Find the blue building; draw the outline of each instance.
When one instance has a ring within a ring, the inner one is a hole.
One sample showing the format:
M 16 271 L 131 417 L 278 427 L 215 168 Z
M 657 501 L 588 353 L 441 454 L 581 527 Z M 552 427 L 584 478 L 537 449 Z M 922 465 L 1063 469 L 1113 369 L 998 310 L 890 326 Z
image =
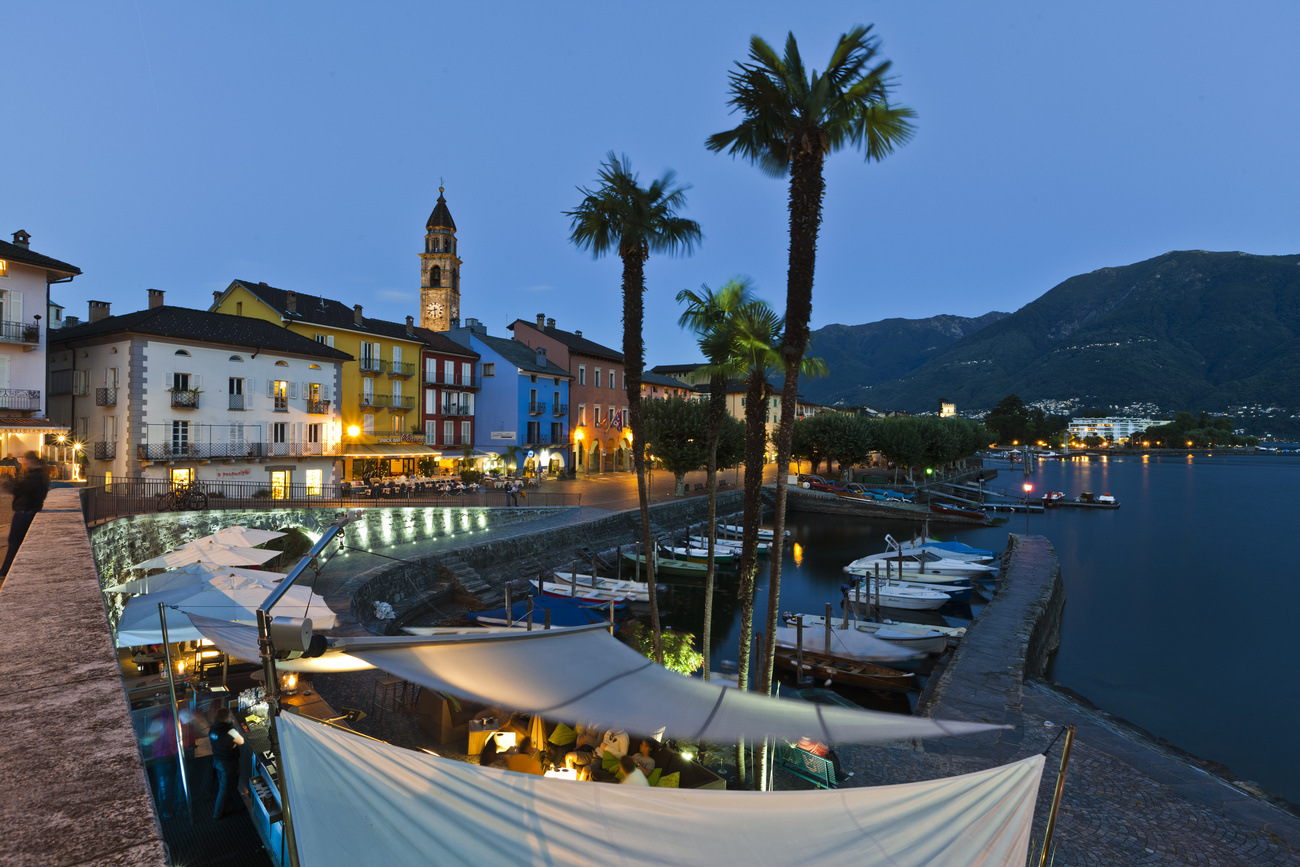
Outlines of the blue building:
M 503 456 L 510 471 L 522 469 L 534 472 L 567 471 L 566 456 L 569 434 L 569 390 L 571 375 L 546 357 L 546 348 L 533 349 L 515 340 L 489 336 L 484 326 L 476 319 L 467 319 L 464 326 L 453 325 L 446 335 L 460 345 L 479 353 L 482 387 L 477 398 L 474 447 L 479 451 Z M 511 446 L 515 452 L 511 461 Z

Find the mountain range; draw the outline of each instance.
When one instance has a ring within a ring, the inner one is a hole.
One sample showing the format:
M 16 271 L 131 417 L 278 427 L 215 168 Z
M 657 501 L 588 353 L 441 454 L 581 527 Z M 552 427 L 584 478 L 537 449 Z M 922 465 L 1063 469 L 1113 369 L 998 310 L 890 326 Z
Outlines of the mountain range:
M 833 376 L 801 382 L 801 393 L 819 403 L 867 404 L 882 409 L 932 411 L 941 399 L 956 402 L 959 410 L 990 408 L 1009 393 L 1026 400 L 1080 398 L 1087 405 L 1102 406 L 1149 402 L 1168 408 L 1221 410 L 1233 405 L 1262 404 L 1300 407 L 1300 255 L 1272 256 L 1194 250 L 1173 252 L 1131 265 L 1105 268 L 1070 278 L 1011 315 L 993 312 L 973 319 L 945 315 L 922 320 L 889 320 L 857 326 L 831 325 L 813 332 L 809 354 L 826 359 Z

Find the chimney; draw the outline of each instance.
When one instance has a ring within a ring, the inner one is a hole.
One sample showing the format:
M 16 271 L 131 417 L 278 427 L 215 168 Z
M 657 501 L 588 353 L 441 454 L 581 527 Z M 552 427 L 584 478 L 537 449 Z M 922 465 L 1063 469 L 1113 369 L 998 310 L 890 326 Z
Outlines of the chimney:
M 545 330 L 545 320 L 546 318 L 544 314 L 536 314 L 536 327 L 540 330 Z
M 413 337 L 415 333 L 413 316 L 408 315 L 406 318 L 406 334 Z
M 149 309 L 152 309 L 164 306 L 164 291 L 151 288 L 148 289 Z
M 549 329 L 555 329 L 556 320 L 553 318 L 548 318 L 546 321 L 546 327 Z
M 17 246 L 27 249 L 29 248 L 30 234 L 24 230 L 21 229 L 13 233 L 13 243 Z
M 213 290 L 213 302 L 214 306 L 218 304 L 221 300 L 222 292 L 218 290 Z
M 110 316 L 110 302 L 97 301 L 89 300 L 88 321 L 90 323 L 97 322 Z
M 292 314 L 297 314 L 297 297 L 295 292 L 291 290 L 287 290 L 285 296 L 286 311 Z
M 361 326 L 363 323 L 362 305 L 354 305 L 354 322 L 357 326 Z
M 546 349 L 540 346 L 536 348 L 536 362 L 538 367 L 545 368 L 547 363 Z
M 72 327 L 80 324 L 80 319 L 75 316 L 66 316 L 64 319 L 64 327 Z
M 576 336 L 581 337 L 582 335 L 582 330 L 578 330 L 574 332 Z

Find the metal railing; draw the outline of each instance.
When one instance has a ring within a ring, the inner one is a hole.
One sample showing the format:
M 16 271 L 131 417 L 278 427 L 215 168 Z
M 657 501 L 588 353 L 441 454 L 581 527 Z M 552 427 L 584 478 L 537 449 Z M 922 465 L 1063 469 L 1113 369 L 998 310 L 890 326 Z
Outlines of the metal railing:
M 251 408 L 251 401 L 242 394 L 230 394 L 228 397 L 229 402 L 228 409 L 233 410 L 243 411 Z
M 330 401 L 326 400 L 309 400 L 307 402 L 307 412 L 310 414 L 328 414 L 330 405 Z
M 445 372 L 439 372 L 433 377 L 426 377 L 426 382 L 432 384 L 456 386 L 467 388 L 477 388 L 481 387 L 481 378 L 477 375 L 464 376 L 459 374 L 455 374 L 449 377 L 445 375 Z
M 379 365 L 381 371 L 387 373 L 391 376 L 403 376 L 408 377 L 413 376 L 416 372 L 417 366 L 413 363 L 380 360 Z
M 38 324 L 34 322 L 0 321 L 0 341 L 6 342 L 35 344 L 39 342 L 40 330 Z
M 144 461 L 204 460 L 218 458 L 238 458 L 253 459 L 265 456 L 265 444 L 260 442 L 246 442 L 216 443 L 174 442 L 158 443 L 146 443 L 137 445 L 137 459 Z
M 546 413 L 548 409 L 548 404 L 537 402 L 530 402 L 528 405 L 529 415 L 540 415 Z
M 393 396 L 390 398 L 389 409 L 395 411 L 404 411 L 414 409 L 416 404 L 416 399 L 413 397 L 404 397 Z
M 103 387 L 95 389 L 95 406 L 116 406 L 117 402 L 117 387 Z
M 116 453 L 116 442 L 95 442 L 93 445 L 93 458 L 96 460 L 111 460 L 115 459 Z
M 197 409 L 199 405 L 199 392 L 196 390 L 171 390 L 171 408 L 186 408 Z
M 387 406 L 392 397 L 380 394 L 373 394 L 361 393 L 359 401 L 361 406 Z
M 382 360 L 374 357 L 363 357 L 359 361 L 359 366 L 362 371 L 366 371 L 377 372 L 381 371 Z
M 509 507 L 505 491 L 493 488 L 477 493 L 448 493 L 440 491 L 431 483 L 401 487 L 366 487 L 349 483 L 331 484 L 314 487 L 298 482 L 275 490 L 266 482 L 200 480 L 196 486 L 208 497 L 208 510 L 279 510 L 289 508 L 352 508 L 360 506 L 395 507 Z M 88 525 L 120 517 L 159 512 L 159 500 L 174 488 L 167 479 L 114 479 L 107 485 L 103 476 L 92 477 L 81 495 L 83 514 Z M 530 509 L 581 506 L 581 493 L 541 492 L 531 487 L 522 505 Z
M 0 409 L 19 410 L 38 410 L 42 409 L 41 391 L 37 390 L 1 388 L 0 393 Z
M 552 404 L 552 414 L 556 417 L 567 416 L 569 409 L 568 404 Z
M 444 404 L 441 409 L 440 415 L 446 416 L 467 417 L 471 415 L 471 411 L 468 406 L 460 406 Z

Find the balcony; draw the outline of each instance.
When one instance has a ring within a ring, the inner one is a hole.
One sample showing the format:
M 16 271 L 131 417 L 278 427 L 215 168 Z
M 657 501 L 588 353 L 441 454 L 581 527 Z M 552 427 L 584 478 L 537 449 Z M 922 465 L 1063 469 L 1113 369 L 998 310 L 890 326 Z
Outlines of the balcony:
M 530 402 L 528 405 L 529 413 L 531 415 L 541 415 L 546 413 L 548 409 L 547 403 Z
M 388 374 L 390 378 L 409 378 L 415 374 L 417 369 L 417 365 L 413 363 L 407 363 L 392 361 L 379 361 L 380 370 Z
M 359 400 L 360 405 L 364 407 L 377 407 L 388 406 L 392 398 L 384 395 L 378 395 L 370 393 L 361 393 Z
M 459 374 L 455 374 L 448 376 L 445 371 L 437 373 L 436 377 L 428 377 L 429 382 L 447 386 L 477 389 L 481 387 L 481 381 L 478 375 L 474 375 L 464 376 Z
M 117 388 L 104 387 L 106 388 L 95 388 L 95 406 L 117 406 Z
M 310 414 L 329 414 L 330 401 L 326 400 L 309 400 L 307 402 L 307 412 Z
M 251 399 L 243 394 L 230 394 L 228 397 L 229 403 L 228 410 L 242 411 L 251 409 Z
M 38 323 L 32 322 L 0 321 L 0 342 L 26 344 L 32 346 L 39 344 L 40 331 Z
M 566 417 L 568 414 L 569 408 L 567 404 L 552 404 L 552 414 L 556 417 Z
M 360 369 L 364 372 L 381 372 L 383 362 L 380 359 L 372 357 L 362 357 L 359 361 Z
M 139 460 L 152 462 L 183 461 L 192 461 L 233 458 L 259 458 L 265 456 L 265 444 L 258 442 L 237 441 L 224 443 L 198 443 L 176 442 L 138 445 L 137 452 Z
M 116 442 L 95 442 L 93 445 L 93 459 L 98 460 L 111 460 L 115 459 L 116 453 Z
M 176 408 L 197 409 L 199 406 L 199 391 L 191 389 L 189 390 L 171 390 L 171 407 Z
M 526 440 L 525 445 L 533 446 L 538 445 L 550 445 L 552 442 L 552 438 L 549 432 L 545 433 L 538 432 L 536 433 L 528 433 L 525 438 Z M 554 440 L 558 444 L 567 441 L 562 438 Z
M 393 412 L 405 412 L 414 409 L 416 405 L 416 399 L 413 397 L 394 396 L 390 398 L 389 409 Z
M 450 417 L 468 417 L 472 414 L 469 406 L 450 405 L 444 404 L 441 408 L 440 415 Z
M 285 395 L 276 394 L 273 399 L 273 412 L 283 412 L 287 413 L 289 410 L 288 399 Z
M 15 410 L 27 410 L 34 411 L 42 409 L 41 391 L 37 390 L 0 388 L 0 409 Z

